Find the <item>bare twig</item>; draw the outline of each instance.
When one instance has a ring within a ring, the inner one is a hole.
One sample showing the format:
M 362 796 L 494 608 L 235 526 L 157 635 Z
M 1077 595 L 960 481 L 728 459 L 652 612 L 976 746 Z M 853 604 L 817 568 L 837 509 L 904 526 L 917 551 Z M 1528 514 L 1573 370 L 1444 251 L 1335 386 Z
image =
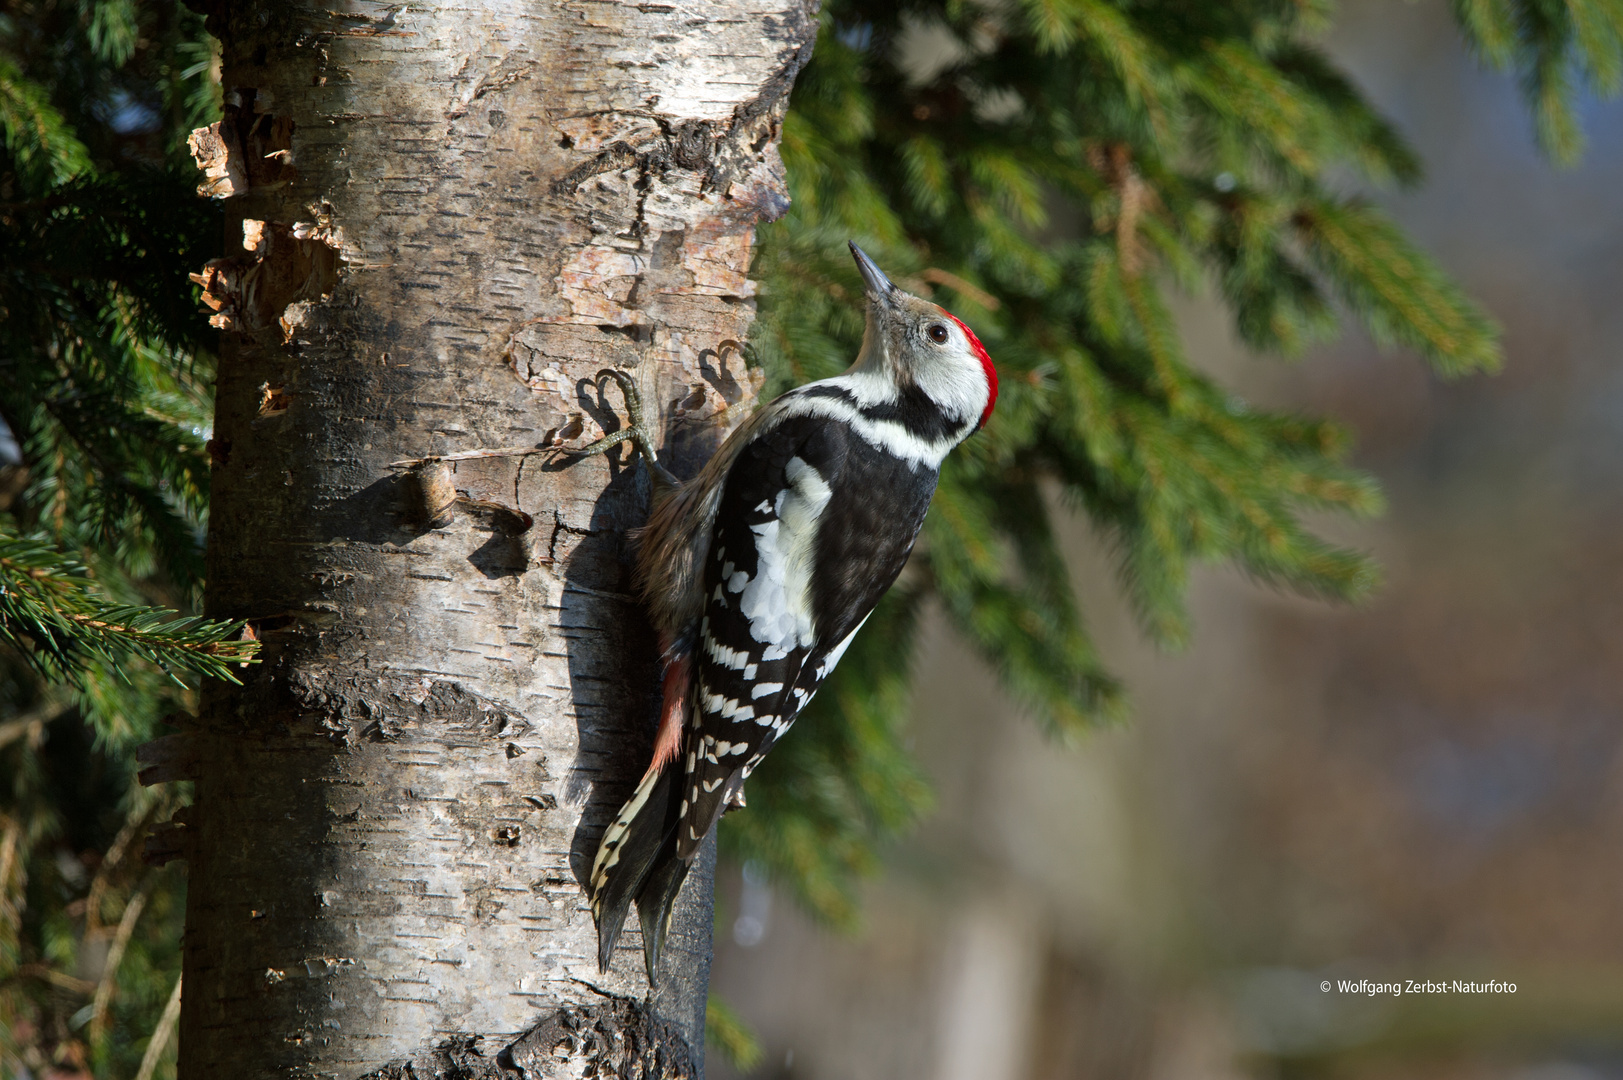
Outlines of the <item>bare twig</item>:
M 125 823 L 104 855 L 91 884 L 86 901 L 86 935 L 101 929 L 100 902 L 112 872 L 118 868 L 130 843 L 144 826 L 154 807 L 137 805 L 129 811 Z
M 36 738 L 43 727 L 61 717 L 73 706 L 69 702 L 52 701 L 39 708 L 32 710 L 4 723 L 0 723 L 0 748 L 25 735 Z
M 0 833 L 0 924 L 11 922 L 18 913 L 13 906 L 10 897 L 10 880 L 21 831 L 20 822 L 9 816 L 3 816 L 4 828 Z
M 151 1080 L 164 1050 L 177 1024 L 180 1010 L 182 987 L 182 979 L 178 976 L 164 1011 L 150 1039 L 136 1076 L 134 1080 Z
M 1002 305 L 999 299 L 955 274 L 937 267 L 929 267 L 921 272 L 920 277 L 933 284 L 946 286 L 990 311 L 997 311 Z
M 10 983 L 13 979 L 30 978 L 37 978 L 74 993 L 88 994 L 94 991 L 96 984 L 86 980 L 77 978 L 56 970 L 43 963 L 29 963 L 16 968 L 13 975 L 5 981 Z
M 105 1026 L 105 1013 L 114 988 L 116 973 L 133 931 L 136 922 L 147 900 L 147 894 L 144 887 L 130 898 L 114 935 L 93 1000 L 89 1029 L 92 1042 L 99 1040 Z
M 431 456 L 415 459 L 406 459 L 389 463 L 389 468 L 413 468 L 436 462 L 469 460 L 504 457 L 523 457 L 539 454 L 562 452 L 563 447 L 539 447 L 525 448 L 513 447 L 511 448 L 479 449 L 444 455 Z

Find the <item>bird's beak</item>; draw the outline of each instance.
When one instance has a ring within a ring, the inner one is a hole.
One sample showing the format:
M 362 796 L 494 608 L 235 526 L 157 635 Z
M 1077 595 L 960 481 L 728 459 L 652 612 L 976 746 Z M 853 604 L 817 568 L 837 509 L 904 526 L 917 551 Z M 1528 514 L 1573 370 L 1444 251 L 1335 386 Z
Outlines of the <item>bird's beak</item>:
M 869 257 L 853 242 L 848 242 L 851 251 L 864 281 L 865 293 L 870 300 L 888 303 L 896 287 Z

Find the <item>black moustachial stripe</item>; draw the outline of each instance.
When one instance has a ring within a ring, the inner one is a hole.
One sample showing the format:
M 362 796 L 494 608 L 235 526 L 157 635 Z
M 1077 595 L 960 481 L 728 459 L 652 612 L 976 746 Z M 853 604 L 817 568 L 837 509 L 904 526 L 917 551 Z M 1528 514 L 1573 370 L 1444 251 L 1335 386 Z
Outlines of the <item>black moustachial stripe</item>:
M 965 426 L 963 417 L 949 417 L 916 383 L 901 387 L 898 397 L 894 400 L 859 407 L 860 414 L 871 421 L 890 421 L 898 423 L 913 437 L 932 443 L 940 442 L 960 433 Z
M 789 396 L 804 398 L 823 398 L 841 401 L 855 409 L 858 403 L 855 395 L 845 388 L 835 385 L 819 383 L 815 383 L 790 391 Z
M 897 423 L 910 435 L 924 442 L 937 443 L 963 434 L 966 424 L 965 418 L 949 416 L 916 384 L 909 384 L 899 388 L 898 396 L 893 400 L 864 405 L 847 388 L 825 384 L 813 384 L 791 393 L 799 397 L 832 399 L 850 406 L 857 415 L 874 422 L 887 421 Z

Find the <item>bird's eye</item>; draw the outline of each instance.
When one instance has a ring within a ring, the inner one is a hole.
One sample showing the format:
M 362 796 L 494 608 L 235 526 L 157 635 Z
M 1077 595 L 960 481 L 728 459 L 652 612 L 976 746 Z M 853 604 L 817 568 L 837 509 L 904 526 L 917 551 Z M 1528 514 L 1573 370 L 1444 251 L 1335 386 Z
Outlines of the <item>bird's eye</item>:
M 928 328 L 927 333 L 931 340 L 938 344 L 942 344 L 946 343 L 949 337 L 949 333 L 946 327 L 942 324 L 933 324 Z

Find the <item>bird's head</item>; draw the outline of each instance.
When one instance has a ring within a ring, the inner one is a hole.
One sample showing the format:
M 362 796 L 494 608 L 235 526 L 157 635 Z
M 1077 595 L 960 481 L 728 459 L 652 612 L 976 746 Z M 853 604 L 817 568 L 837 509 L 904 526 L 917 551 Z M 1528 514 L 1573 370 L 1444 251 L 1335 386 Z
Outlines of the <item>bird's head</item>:
M 853 370 L 885 377 L 903 392 L 917 387 L 946 415 L 967 422 L 973 419 L 978 430 L 990 417 L 998 392 L 997 372 L 983 345 L 969 327 L 938 305 L 899 289 L 854 242 L 849 245 L 863 279 L 866 303 L 866 323 L 863 346 Z

